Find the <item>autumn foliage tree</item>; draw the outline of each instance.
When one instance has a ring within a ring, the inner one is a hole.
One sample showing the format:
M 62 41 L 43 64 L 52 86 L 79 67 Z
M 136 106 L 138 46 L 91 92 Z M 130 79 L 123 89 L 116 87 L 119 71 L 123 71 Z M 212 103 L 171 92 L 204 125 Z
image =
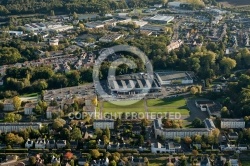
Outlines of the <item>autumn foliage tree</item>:
M 71 160 L 73 156 L 73 153 L 69 152 L 67 152 L 64 156 L 65 159 L 67 160 Z
M 18 111 L 21 105 L 21 99 L 17 96 L 16 95 L 13 99 L 13 103 L 15 111 Z

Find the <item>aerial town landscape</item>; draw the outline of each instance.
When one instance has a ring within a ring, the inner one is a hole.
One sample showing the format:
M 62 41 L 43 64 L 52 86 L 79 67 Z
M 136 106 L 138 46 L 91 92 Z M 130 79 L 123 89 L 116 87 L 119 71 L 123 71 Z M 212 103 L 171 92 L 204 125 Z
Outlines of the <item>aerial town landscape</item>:
M 0 0 L 0 166 L 170 166 L 250 166 L 250 38 L 250 0 L 76 0 Z

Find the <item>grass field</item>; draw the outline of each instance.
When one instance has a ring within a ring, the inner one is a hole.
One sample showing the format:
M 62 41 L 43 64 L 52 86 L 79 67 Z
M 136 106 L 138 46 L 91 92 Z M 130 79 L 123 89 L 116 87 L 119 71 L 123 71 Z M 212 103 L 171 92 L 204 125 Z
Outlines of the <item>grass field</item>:
M 173 113 L 178 112 L 182 115 L 189 115 L 189 111 L 188 109 L 180 108 L 165 107 L 161 107 L 157 108 L 155 107 L 151 107 L 147 110 L 150 112 L 169 112 Z
M 144 106 L 144 101 L 142 100 L 127 100 L 123 101 L 112 101 L 112 103 L 108 102 L 104 102 L 103 105 L 104 108 L 121 108 L 119 107 L 124 108 L 143 108 Z
M 125 108 L 119 107 L 117 108 L 103 108 L 103 113 L 120 113 L 118 114 L 129 112 L 138 112 L 143 113 L 141 112 L 145 113 L 145 109 L 143 107 L 141 108 L 134 108 L 128 107 L 130 108 L 123 107 Z
M 144 114 L 145 110 L 144 105 L 144 101 L 142 100 L 127 100 L 125 101 L 113 101 L 114 104 L 108 102 L 104 102 L 103 105 L 103 113 L 115 113 L 132 112 L 143 112 Z
M 147 105 L 148 107 L 157 106 L 161 106 L 174 107 L 179 106 L 177 107 L 183 106 L 187 103 L 186 102 L 184 98 L 182 97 L 175 97 L 177 98 L 173 98 L 159 99 L 153 99 L 147 100 Z
M 31 93 L 29 94 L 25 94 L 20 97 L 34 97 L 38 96 L 38 93 Z
M 250 166 L 250 161 L 241 161 L 242 165 L 243 166 Z
M 182 97 L 175 97 L 177 98 L 159 99 L 150 99 L 146 101 L 148 112 L 152 112 L 157 113 L 155 112 L 161 113 L 165 113 L 169 112 L 174 113 L 178 112 L 182 115 L 188 116 L 189 115 L 189 111 L 186 106 L 186 102 L 184 98 Z M 103 107 L 102 112 L 105 113 L 113 113 L 111 114 L 120 113 L 118 114 L 123 113 L 129 112 L 127 113 L 135 112 L 146 113 L 145 107 L 144 104 L 144 100 L 137 101 L 135 100 L 127 100 L 125 101 L 114 101 L 114 104 L 107 102 L 103 102 Z

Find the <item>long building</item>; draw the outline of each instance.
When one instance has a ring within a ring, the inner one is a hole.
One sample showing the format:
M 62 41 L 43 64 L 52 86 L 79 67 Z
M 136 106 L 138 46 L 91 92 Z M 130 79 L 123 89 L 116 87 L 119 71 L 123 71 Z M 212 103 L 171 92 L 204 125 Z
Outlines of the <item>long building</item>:
M 109 128 L 110 129 L 114 129 L 115 121 L 110 119 L 111 120 L 107 119 L 109 120 L 94 120 L 93 123 L 93 128 L 95 129 L 99 128 L 100 129 L 104 129 Z
M 28 128 L 37 129 L 37 130 L 42 128 L 42 123 L 0 123 L 0 131 L 3 132 L 10 132 L 14 131 L 18 132 L 24 129 Z
M 190 137 L 199 134 L 199 135 L 203 135 L 207 136 L 211 134 L 211 133 L 215 128 L 214 123 L 209 119 L 204 120 L 205 126 L 207 127 L 203 128 L 163 128 L 162 125 L 162 119 L 155 119 L 154 122 L 155 138 L 159 137 L 157 136 L 162 136 L 167 139 L 173 139 L 177 137 L 183 138 L 188 136 Z
M 156 15 L 152 17 L 149 19 L 149 21 L 154 23 L 165 24 L 170 22 L 174 20 L 174 17 L 172 16 L 160 15 Z
M 193 83 L 193 79 L 190 73 L 189 72 L 185 72 L 179 71 L 177 72 L 156 72 L 155 75 L 161 86 L 173 84 L 191 84 Z
M 138 94 L 150 92 L 157 92 L 161 90 L 161 88 L 159 84 L 156 79 L 152 78 L 148 78 L 150 77 L 146 74 L 142 73 L 138 73 L 136 74 L 132 74 L 117 76 L 116 77 L 112 76 L 109 77 L 108 80 L 109 87 L 113 93 L 122 94 L 133 93 Z
M 245 128 L 245 123 L 244 119 L 221 119 L 221 127 L 222 129 L 226 128 L 230 129 L 239 128 Z

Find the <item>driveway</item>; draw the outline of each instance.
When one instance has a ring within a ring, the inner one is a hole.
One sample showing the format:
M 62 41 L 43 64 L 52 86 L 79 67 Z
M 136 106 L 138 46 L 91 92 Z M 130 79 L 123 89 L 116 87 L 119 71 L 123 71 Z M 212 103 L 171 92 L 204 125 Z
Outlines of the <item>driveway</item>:
M 208 113 L 206 112 L 201 111 L 200 109 L 196 107 L 195 102 L 195 100 L 198 100 L 196 99 L 187 99 L 187 106 L 190 111 L 190 116 L 185 120 L 192 121 L 196 118 L 201 118 L 199 119 L 203 120 L 209 117 Z

